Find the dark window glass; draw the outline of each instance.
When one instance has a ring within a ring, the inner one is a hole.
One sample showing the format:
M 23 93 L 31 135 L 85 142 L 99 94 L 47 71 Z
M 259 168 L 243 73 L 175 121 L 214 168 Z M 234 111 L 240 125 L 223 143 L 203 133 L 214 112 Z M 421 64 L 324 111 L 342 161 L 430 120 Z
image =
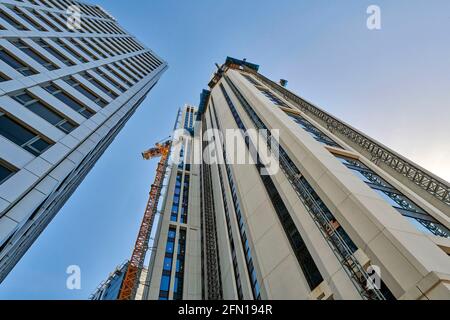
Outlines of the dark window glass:
M 40 31 L 47 31 L 44 27 L 34 21 L 21 11 L 20 10 L 18 7 L 15 7 L 11 9 L 24 20 L 25 20 L 31 25 L 35 28 Z
M 168 241 L 166 247 L 166 252 L 169 253 L 173 253 L 174 251 L 174 242 L 172 241 Z
M 0 74 L 0 82 L 8 81 L 10 79 L 8 77 L 1 73 Z
M 0 113 L 0 134 L 14 143 L 22 147 L 36 156 L 40 154 L 50 147 L 51 144 L 44 140 L 40 137 L 18 123 L 8 116 Z
M 2 10 L 0 8 L 0 17 L 14 27 L 19 30 L 28 30 L 26 27 L 21 24 L 16 20 L 11 17 Z
M 328 136 L 320 130 L 310 122 L 300 115 L 288 114 L 288 116 L 292 119 L 303 129 L 307 132 L 317 141 L 323 144 L 334 147 L 339 148 L 343 148 L 335 142 Z
M 170 276 L 164 275 L 163 275 L 161 279 L 161 281 L 160 290 L 165 291 L 169 291 L 170 283 Z
M 264 175 L 262 174 L 264 166 L 258 157 L 256 167 L 260 173 L 260 177 L 285 232 L 285 234 L 288 240 L 309 285 L 312 291 L 324 280 L 320 273 L 292 218 L 270 176 Z M 246 129 L 240 117 L 223 84 L 221 84 L 220 87 L 230 110 L 239 128 L 245 131 Z M 251 261 L 248 265 L 248 269 L 251 276 L 256 278 L 256 275 L 253 275 L 253 262 Z M 246 144 L 249 148 L 249 140 L 246 138 Z M 255 297 L 257 295 L 254 290 Z
M 166 257 L 165 256 L 164 261 L 163 270 L 170 271 L 172 268 L 172 258 Z
M 114 80 L 99 69 L 95 69 L 94 71 L 102 77 L 112 85 L 117 88 L 122 92 L 125 92 L 126 90 L 126 89 L 115 81 Z
M 109 96 L 114 99 L 118 97 L 118 95 L 111 90 L 107 88 L 100 82 L 95 78 L 90 75 L 86 72 L 85 72 L 81 74 L 83 75 L 82 76 L 92 84 L 99 89 Z
M 89 118 L 93 116 L 95 113 L 91 111 L 86 107 L 67 94 L 63 91 L 54 85 L 52 84 L 44 87 L 44 89 L 48 91 L 50 93 L 68 106 L 75 111 L 79 113 L 85 117 L 85 118 Z
M 69 78 L 65 80 L 65 81 L 74 88 L 88 98 L 97 104 L 101 107 L 105 107 L 108 103 L 104 100 L 93 93 L 87 89 L 81 84 L 73 78 Z
M 9 166 L 5 165 L 0 159 L 0 184 L 7 180 L 10 177 L 15 173 L 15 169 L 14 171 L 11 166 Z
M 52 55 L 54 56 L 66 65 L 69 66 L 71 66 L 75 65 L 74 63 L 67 58 L 65 57 L 48 44 L 44 41 L 41 39 L 37 40 L 35 40 L 39 45 Z
M 24 42 L 20 40 L 12 40 L 14 41 L 9 41 L 11 42 L 18 48 L 30 57 L 46 68 L 48 70 L 55 70 L 60 68 L 56 66 L 56 65 L 49 61 L 44 57 L 42 56 L 28 45 Z
M 45 105 L 40 101 L 32 97 L 32 96 L 25 92 L 15 96 L 13 98 L 17 101 L 25 106 L 29 110 L 65 132 L 68 133 L 74 129 L 77 126 L 68 120 Z
M 88 62 L 88 60 L 83 57 L 70 47 L 64 43 L 64 42 L 59 39 L 57 39 L 56 42 L 69 53 L 76 57 L 78 60 L 84 63 Z
M 37 72 L 17 59 L 7 52 L 2 48 L 0 48 L 0 59 L 11 67 L 25 76 L 29 76 L 37 73 Z
M 14 121 L 9 117 L 3 114 L 0 118 L 0 134 L 6 138 L 19 145 L 22 145 L 29 141 L 33 139 L 36 135 L 27 129 L 20 125 Z

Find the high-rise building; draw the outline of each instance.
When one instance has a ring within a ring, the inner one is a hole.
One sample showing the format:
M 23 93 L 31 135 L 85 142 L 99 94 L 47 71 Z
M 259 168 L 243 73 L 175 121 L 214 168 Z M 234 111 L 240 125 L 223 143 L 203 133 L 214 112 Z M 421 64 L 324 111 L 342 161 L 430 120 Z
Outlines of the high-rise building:
M 285 88 L 286 82 L 273 82 L 258 72 L 260 66 L 228 57 L 209 83 L 210 90 L 203 92 L 198 110 L 185 109 L 181 123 L 189 126 L 182 143 L 175 144 L 172 153 L 183 157 L 178 167 L 172 166 L 160 222 L 156 228 L 155 253 L 150 261 L 148 276 L 149 289 L 144 294 L 145 299 L 450 299 L 450 188 L 448 183 Z M 253 155 L 253 161 L 238 162 L 233 160 L 242 152 Z M 241 139 L 240 147 L 230 148 L 230 139 Z M 274 158 L 280 170 L 267 170 Z M 194 112 L 194 122 L 191 126 L 189 112 Z M 198 148 L 203 155 L 194 159 Z M 249 134 L 250 130 L 259 130 L 256 135 Z M 269 157 L 264 150 L 273 152 Z
M 100 7 L 72 0 L 40 0 L 12 1 L 0 1 L 0 280 L 1 282 L 63 205 L 136 110 L 167 68 L 167 63 L 122 28 L 113 17 Z
M 90 296 L 90 300 L 118 300 L 119 298 L 120 290 L 122 286 L 128 266 L 129 262 L 126 262 L 119 266 L 110 274 L 106 280 L 101 283 L 96 289 L 94 293 Z M 147 271 L 144 267 L 140 275 L 140 279 L 134 300 L 141 300 L 145 287 L 145 283 L 147 276 Z

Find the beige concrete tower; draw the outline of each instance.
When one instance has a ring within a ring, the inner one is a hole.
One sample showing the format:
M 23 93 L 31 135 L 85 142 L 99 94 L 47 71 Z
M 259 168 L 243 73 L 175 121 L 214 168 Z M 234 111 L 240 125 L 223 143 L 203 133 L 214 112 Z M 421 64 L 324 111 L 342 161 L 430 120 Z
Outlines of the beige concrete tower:
M 170 186 L 175 185 L 179 173 L 172 171 L 164 214 L 158 229 L 157 248 L 149 274 L 150 288 L 147 299 L 444 299 L 450 299 L 450 199 L 448 183 L 314 105 L 260 74 L 258 66 L 244 61 L 228 58 L 209 83 L 210 91 L 204 91 L 191 133 L 193 143 L 204 147 L 201 160 L 190 164 L 189 223 L 171 220 L 172 199 L 176 198 Z M 255 163 L 238 164 L 231 160 L 234 152 L 249 152 L 259 141 L 247 132 L 251 129 L 261 130 L 260 139 L 278 158 L 279 170 L 266 175 L 267 157 L 258 147 Z M 227 146 L 229 129 L 240 129 L 243 148 L 230 150 Z M 174 257 L 180 252 L 180 239 L 185 262 L 183 267 L 184 285 L 180 293 L 180 280 L 173 280 L 179 269 Z M 208 129 L 214 129 L 223 134 L 210 137 Z M 212 156 L 228 161 L 210 162 Z

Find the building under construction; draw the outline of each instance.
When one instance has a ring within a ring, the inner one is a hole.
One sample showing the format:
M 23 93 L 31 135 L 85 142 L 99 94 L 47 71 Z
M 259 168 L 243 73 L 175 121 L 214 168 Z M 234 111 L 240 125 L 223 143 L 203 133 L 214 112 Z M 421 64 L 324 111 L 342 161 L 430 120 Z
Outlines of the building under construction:
M 378 142 L 286 89 L 286 81 L 275 83 L 259 73 L 259 66 L 243 60 L 227 58 L 226 62 L 220 66 L 202 95 L 198 108 L 186 107 L 182 112 L 178 128 L 186 128 L 185 132 L 173 137 L 171 147 L 172 157 L 181 159 L 168 167 L 167 186 L 161 209 L 161 215 L 154 225 L 155 238 L 142 298 L 152 300 L 211 299 L 343 299 L 383 300 L 390 299 L 450 299 L 450 188 L 448 183 Z M 246 135 L 249 129 L 263 130 L 260 137 L 267 148 L 277 155 L 279 170 L 268 175 L 263 173 L 267 166 L 267 156 L 258 149 L 254 163 L 239 164 L 232 161 L 235 152 L 249 152 L 256 145 L 255 136 Z M 239 150 L 227 149 L 228 129 L 239 129 L 243 145 Z M 208 129 L 214 129 L 223 135 L 207 135 Z M 279 137 L 275 139 L 272 129 L 279 129 Z M 212 156 L 224 160 L 213 163 Z

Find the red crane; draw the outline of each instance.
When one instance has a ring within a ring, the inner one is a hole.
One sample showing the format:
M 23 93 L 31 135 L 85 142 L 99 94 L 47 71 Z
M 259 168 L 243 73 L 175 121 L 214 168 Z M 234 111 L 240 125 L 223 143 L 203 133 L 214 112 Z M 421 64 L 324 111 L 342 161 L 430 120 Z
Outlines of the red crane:
M 141 274 L 144 264 L 145 257 L 148 247 L 149 240 L 154 220 L 157 212 L 158 204 L 162 189 L 169 158 L 170 150 L 172 143 L 171 139 L 161 143 L 156 143 L 155 147 L 143 152 L 142 155 L 145 160 L 149 160 L 156 157 L 161 157 L 157 167 L 155 178 L 150 190 L 148 202 L 146 208 L 131 258 L 128 265 L 126 274 L 119 293 L 119 300 L 131 300 L 135 297 Z

